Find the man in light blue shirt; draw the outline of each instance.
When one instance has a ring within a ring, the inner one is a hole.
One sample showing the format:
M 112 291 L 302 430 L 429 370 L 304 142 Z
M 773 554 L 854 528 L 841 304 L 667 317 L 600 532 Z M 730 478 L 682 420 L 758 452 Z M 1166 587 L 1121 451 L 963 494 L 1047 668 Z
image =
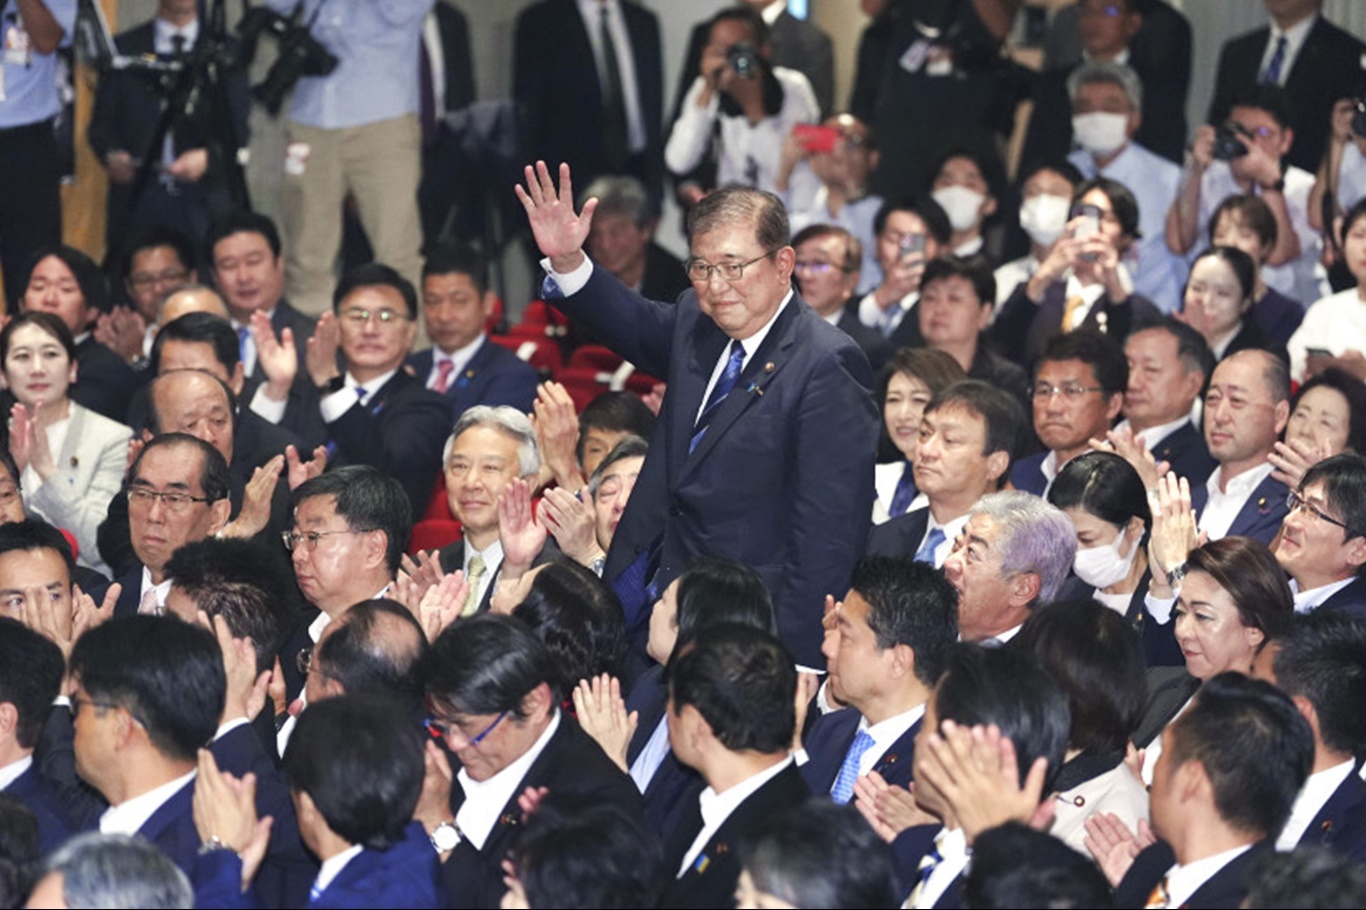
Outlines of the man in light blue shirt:
M 6 176 L 0 183 L 0 264 L 12 310 L 24 288 L 30 261 L 37 249 L 61 242 L 60 167 L 53 127 L 61 106 L 57 88 L 56 67 L 58 47 L 67 43 L 75 22 L 76 0 L 11 0 L 0 13 L 0 38 L 4 45 L 0 57 L 0 173 Z
M 327 76 L 303 76 L 295 86 L 287 121 L 284 198 L 287 295 L 303 311 L 317 315 L 330 309 L 336 259 L 341 242 L 343 201 L 349 191 L 355 198 L 360 219 L 378 261 L 393 268 L 416 285 L 420 282 L 421 229 L 416 198 L 420 172 L 420 144 L 418 62 L 422 21 L 434 0 L 304 0 L 301 20 L 313 37 L 338 59 L 337 67 Z M 297 0 L 269 0 L 271 8 L 288 15 Z

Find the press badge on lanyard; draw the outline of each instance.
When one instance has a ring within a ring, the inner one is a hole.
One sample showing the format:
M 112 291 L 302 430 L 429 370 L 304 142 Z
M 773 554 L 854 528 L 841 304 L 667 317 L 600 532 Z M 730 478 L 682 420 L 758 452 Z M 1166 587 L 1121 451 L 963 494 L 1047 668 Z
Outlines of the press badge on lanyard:
M 18 12 L 10 12 L 4 16 L 4 40 L 3 61 L 4 65 L 29 66 L 32 61 L 32 51 L 31 40 L 18 17 Z M 4 70 L 0 67 L 0 101 L 6 100 Z

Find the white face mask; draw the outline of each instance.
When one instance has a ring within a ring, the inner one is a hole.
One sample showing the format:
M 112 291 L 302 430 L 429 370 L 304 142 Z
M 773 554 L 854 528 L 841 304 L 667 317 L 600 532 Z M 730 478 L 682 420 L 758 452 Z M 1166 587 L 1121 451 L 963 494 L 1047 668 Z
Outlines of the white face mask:
M 1020 224 L 1033 241 L 1042 246 L 1050 246 L 1060 237 L 1066 226 L 1070 205 L 1070 199 L 1052 194 L 1038 194 L 1024 200 L 1020 212 Z
M 1139 548 L 1137 544 L 1131 545 L 1129 553 L 1125 556 L 1120 554 L 1120 547 L 1124 541 L 1125 533 L 1122 529 L 1112 544 L 1082 549 L 1078 549 L 1074 559 L 1074 572 L 1082 581 L 1099 589 L 1104 589 L 1118 583 L 1127 576 L 1136 557 Z
M 971 229 L 977 222 L 986 196 L 961 185 L 954 185 L 933 191 L 932 197 L 946 212 L 953 230 L 961 232 Z
M 1072 118 L 1073 131 L 1076 142 L 1086 150 L 1094 155 L 1103 156 L 1111 154 L 1122 148 L 1128 140 L 1126 135 L 1129 119 L 1128 115 L 1104 112 L 1093 112 L 1087 114 L 1077 115 Z

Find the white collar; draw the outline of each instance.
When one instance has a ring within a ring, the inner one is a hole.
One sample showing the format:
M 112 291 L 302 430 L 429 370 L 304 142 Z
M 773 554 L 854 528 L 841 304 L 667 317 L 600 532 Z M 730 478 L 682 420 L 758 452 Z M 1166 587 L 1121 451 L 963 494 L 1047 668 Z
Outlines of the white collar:
M 387 384 L 398 371 L 398 367 L 379 376 L 371 379 L 362 384 L 348 371 L 345 375 L 344 388 L 362 388 L 365 392 L 365 399 L 364 404 L 368 404 L 368 399 Z
M 6 789 L 11 785 L 31 767 L 33 762 L 31 753 L 22 758 L 5 766 L 0 768 L 0 792 Z
M 1223 481 L 1223 465 L 1217 466 L 1205 484 L 1210 498 L 1219 497 L 1229 498 L 1238 497 L 1245 498 L 1264 480 L 1272 473 L 1273 466 L 1270 462 L 1266 462 Z M 1227 488 L 1227 492 L 1221 491 L 1221 485 Z
M 789 766 L 794 760 L 789 756 L 769 767 L 719 793 L 710 786 L 706 787 L 699 797 L 699 806 L 705 827 L 717 828 L 746 799 Z
M 1269 22 L 1270 34 L 1270 41 L 1273 45 L 1279 37 L 1284 36 L 1287 40 L 1287 49 L 1298 49 L 1303 43 L 1318 20 L 1318 12 L 1306 17 L 1299 22 L 1285 30 L 1280 29 L 1274 21 Z
M 1341 784 L 1350 777 L 1355 767 L 1355 759 L 1349 759 L 1339 764 L 1310 775 L 1293 803 L 1290 815 L 1276 842 L 1277 851 L 1293 850 L 1306 832 L 1310 824 Z
M 159 584 L 154 583 L 149 569 L 144 565 L 142 571 L 142 575 L 139 600 L 151 590 L 155 590 L 157 598 L 158 607 L 164 613 L 166 599 L 173 580 L 169 577 Z
M 876 753 L 879 757 L 884 752 L 922 718 L 925 712 L 925 704 L 923 703 L 911 709 L 883 720 L 874 725 L 869 725 L 865 716 L 860 718 L 859 729 L 867 733 L 874 741 Z
M 486 340 L 486 333 L 481 331 L 475 340 L 449 353 L 444 352 L 441 348 L 434 345 L 432 349 L 433 357 L 433 367 L 444 361 L 452 361 L 455 366 L 453 375 L 466 365 Z
M 1168 871 L 1166 879 L 1169 896 L 1167 906 L 1176 907 L 1183 906 L 1196 891 L 1230 862 L 1251 848 L 1252 844 L 1247 844 L 1196 861 L 1186 865 L 1177 864 Z
M 324 611 L 320 611 L 319 615 L 309 626 L 307 631 L 310 638 L 314 643 L 318 642 L 323 632 L 331 621 L 330 615 Z
M 1300 614 L 1309 613 L 1333 595 L 1355 580 L 1358 577 L 1354 574 L 1339 580 L 1307 590 L 1301 590 L 1293 578 L 1289 581 L 1294 597 L 1294 611 Z
M 760 14 L 765 21 L 767 25 L 772 26 L 781 15 L 787 9 L 787 0 L 775 0 L 760 10 Z
M 229 320 L 234 330 L 250 327 L 249 323 L 240 322 L 235 318 L 230 316 Z M 260 311 L 266 314 L 267 320 L 273 320 L 277 307 L 273 307 Z
M 132 835 L 137 833 L 164 804 L 195 778 L 197 772 L 193 770 L 188 773 L 117 805 L 109 807 L 101 816 L 99 822 L 99 832 Z
M 527 751 L 494 775 L 482 782 L 473 780 L 462 766 L 456 776 L 466 798 L 457 814 L 456 822 L 461 833 L 477 850 L 481 849 L 496 824 L 503 809 L 518 792 L 522 781 L 531 767 L 550 742 L 561 723 L 561 716 L 557 707 L 547 727 Z
M 199 31 L 199 22 L 197 18 L 182 26 L 177 26 L 159 17 L 154 20 L 154 49 L 157 54 L 170 54 L 174 52 L 173 36 L 184 36 L 184 50 L 188 51 L 195 45 Z
M 752 335 L 740 341 L 745 353 L 745 362 L 749 360 L 761 345 L 783 311 L 790 304 L 795 292 L 790 288 L 768 321 Z
M 319 893 L 324 892 L 342 871 L 348 863 L 363 851 L 363 845 L 355 844 L 343 851 L 323 861 L 314 882 L 313 887 Z

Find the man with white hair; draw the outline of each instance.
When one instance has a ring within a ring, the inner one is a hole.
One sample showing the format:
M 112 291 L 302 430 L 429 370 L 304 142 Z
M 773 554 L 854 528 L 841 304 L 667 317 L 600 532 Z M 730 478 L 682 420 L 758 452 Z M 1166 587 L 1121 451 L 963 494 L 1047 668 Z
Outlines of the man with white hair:
M 1063 512 L 1033 494 L 1016 491 L 989 494 L 977 502 L 942 569 L 949 581 L 958 592 L 959 638 L 978 643 L 1005 643 L 1017 633 L 1036 605 L 1053 599 L 1071 570 L 1076 548 L 1076 536 L 1071 522 Z
M 463 570 L 471 588 L 462 615 L 487 610 L 505 555 L 499 533 L 499 498 L 516 479 L 534 480 L 540 468 L 540 457 L 535 431 L 526 415 L 509 406 L 492 407 L 480 405 L 466 410 L 454 427 L 443 454 L 448 505 L 462 525 L 462 537 L 438 551 L 443 572 Z

